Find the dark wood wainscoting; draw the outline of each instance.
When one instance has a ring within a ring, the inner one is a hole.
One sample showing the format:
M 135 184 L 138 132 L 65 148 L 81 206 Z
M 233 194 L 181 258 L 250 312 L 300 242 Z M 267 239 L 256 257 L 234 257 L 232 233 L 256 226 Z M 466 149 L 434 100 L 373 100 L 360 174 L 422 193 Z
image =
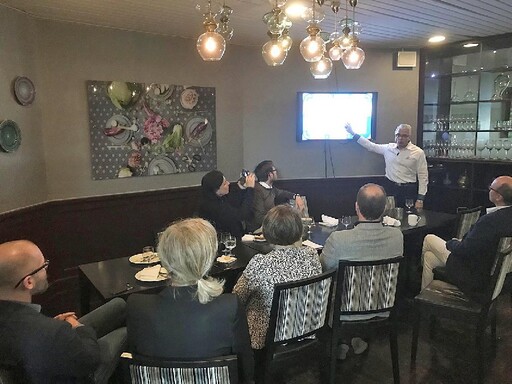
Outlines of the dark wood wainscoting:
M 36 300 L 43 305 L 44 312 L 51 315 L 65 311 L 78 309 L 78 273 L 77 266 L 84 263 L 127 256 L 141 250 L 143 246 L 154 244 L 156 233 L 162 230 L 168 224 L 178 219 L 192 216 L 197 210 L 200 194 L 200 188 L 196 186 L 181 188 L 56 201 L 52 201 L 34 206 L 0 214 L 0 243 L 18 239 L 28 239 L 36 243 L 51 262 L 49 271 L 50 289 Z M 368 182 L 381 182 L 383 177 L 371 177 L 291 180 L 280 180 L 276 185 L 280 188 L 307 196 L 310 214 L 319 221 L 323 213 L 337 218 L 344 214 L 354 214 L 354 203 L 358 188 Z

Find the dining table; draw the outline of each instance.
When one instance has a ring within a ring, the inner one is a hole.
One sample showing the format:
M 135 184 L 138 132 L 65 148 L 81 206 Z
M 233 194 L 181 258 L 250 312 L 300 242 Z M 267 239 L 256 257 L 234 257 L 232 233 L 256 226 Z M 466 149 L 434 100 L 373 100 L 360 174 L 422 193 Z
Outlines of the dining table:
M 80 309 L 82 315 L 90 311 L 92 299 L 100 300 L 98 305 L 115 297 L 127 298 L 131 293 L 157 293 L 169 284 L 169 280 L 153 281 L 140 281 L 134 276 L 147 265 L 135 264 L 129 261 L 130 256 L 126 255 L 122 257 L 79 265 L 80 299 Z M 401 221 L 399 227 L 404 235 L 404 255 L 406 259 L 403 286 L 410 289 L 412 275 L 417 268 L 422 239 L 426 233 L 432 233 L 441 234 L 449 232 L 455 224 L 456 215 L 426 210 L 421 210 L 418 214 L 421 218 L 416 226 L 412 226 L 407 223 L 407 216 Z M 237 246 L 231 251 L 237 259 L 231 263 L 222 263 L 215 261 L 210 272 L 211 276 L 225 280 L 225 291 L 230 292 L 238 277 L 254 255 L 259 253 L 266 254 L 272 250 L 272 246 L 265 241 L 251 241 L 238 241 Z M 331 226 L 315 223 L 311 225 L 306 237 L 310 245 L 315 246 L 320 252 L 327 239 L 332 232 L 340 230 L 350 230 L 357 223 L 355 215 L 349 228 L 345 228 L 342 224 Z

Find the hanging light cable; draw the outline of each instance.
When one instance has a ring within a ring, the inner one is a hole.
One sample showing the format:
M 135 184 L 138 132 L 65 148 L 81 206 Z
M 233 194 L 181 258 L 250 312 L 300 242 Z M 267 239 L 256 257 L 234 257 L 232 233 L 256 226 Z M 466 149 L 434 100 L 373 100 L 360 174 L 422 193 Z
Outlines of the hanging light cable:
M 341 59 L 347 69 L 359 69 L 363 63 L 365 59 L 365 54 L 364 50 L 358 47 L 359 40 L 352 30 L 351 41 L 351 46 L 343 52 Z M 350 3 L 353 8 L 353 28 L 355 23 L 355 8 L 357 4 L 357 0 L 350 0 Z

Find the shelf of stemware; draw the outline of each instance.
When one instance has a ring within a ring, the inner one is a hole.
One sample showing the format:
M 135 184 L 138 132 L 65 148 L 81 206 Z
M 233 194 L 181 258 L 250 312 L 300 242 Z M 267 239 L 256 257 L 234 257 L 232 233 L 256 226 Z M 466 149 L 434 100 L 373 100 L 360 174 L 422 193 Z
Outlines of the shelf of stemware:
M 468 163 L 489 164 L 509 164 L 512 162 L 512 158 L 510 159 L 495 159 L 475 157 L 459 158 L 452 157 L 426 156 L 427 160 L 430 160 L 442 162 L 455 162 L 453 163 L 460 162 Z

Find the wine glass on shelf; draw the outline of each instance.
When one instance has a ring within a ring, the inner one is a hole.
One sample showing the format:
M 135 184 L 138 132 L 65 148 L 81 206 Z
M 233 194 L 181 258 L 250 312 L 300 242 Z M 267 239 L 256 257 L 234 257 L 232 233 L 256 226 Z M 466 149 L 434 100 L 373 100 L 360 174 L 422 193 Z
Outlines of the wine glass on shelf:
M 352 220 L 351 216 L 342 216 L 341 221 L 341 222 L 345 227 L 345 229 L 348 229 L 352 222 Z
M 411 213 L 412 212 L 412 208 L 414 205 L 414 200 L 410 198 L 407 198 L 405 201 L 405 205 L 407 209 L 407 213 Z
M 502 140 L 498 139 L 497 139 L 494 146 L 496 150 L 496 159 L 500 159 L 501 150 L 503 147 L 503 145 Z
M 505 139 L 504 141 L 503 139 L 503 149 L 505 149 L 505 160 L 509 160 L 508 153 L 508 151 L 512 148 L 512 144 L 510 140 L 509 139 Z
M 230 254 L 231 256 L 232 249 L 236 247 L 236 237 L 229 233 L 228 233 L 226 234 L 225 235 L 225 242 L 224 242 L 228 257 Z

